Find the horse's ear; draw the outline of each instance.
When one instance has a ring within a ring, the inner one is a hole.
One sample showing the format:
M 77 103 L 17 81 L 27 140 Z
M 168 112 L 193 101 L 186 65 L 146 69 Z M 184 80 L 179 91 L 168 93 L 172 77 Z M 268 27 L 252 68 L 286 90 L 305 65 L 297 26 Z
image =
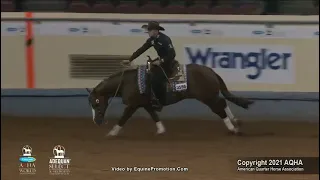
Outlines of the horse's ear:
M 86 88 L 87 91 L 90 95 L 91 92 L 89 88 Z

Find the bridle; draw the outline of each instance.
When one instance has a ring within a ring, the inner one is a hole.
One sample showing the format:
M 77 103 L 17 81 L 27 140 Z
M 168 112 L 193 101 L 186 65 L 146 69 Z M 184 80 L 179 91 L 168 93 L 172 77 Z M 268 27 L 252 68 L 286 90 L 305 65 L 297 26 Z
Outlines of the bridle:
M 115 93 L 108 104 L 106 110 L 105 109 L 105 114 L 107 114 L 110 106 L 111 106 L 112 103 L 114 98 L 115 98 L 118 93 L 118 92 L 120 89 L 120 88 L 123 78 L 125 70 L 126 69 L 122 68 L 122 72 L 120 77 L 120 81 Z M 96 125 L 95 119 L 94 121 L 95 115 L 95 110 L 92 106 L 91 102 L 89 100 L 89 103 L 92 109 L 93 119 L 93 121 Z M 89 94 L 89 98 L 92 94 L 93 91 L 94 93 L 95 88 L 91 91 L 87 88 L 85 89 L 87 90 Z M 101 117 L 103 114 L 101 111 L 101 108 L 97 108 L 98 113 Z M 98 105 L 100 102 L 99 98 L 96 98 L 95 100 Z M 107 124 L 108 121 L 107 120 L 105 124 Z
M 95 119 L 95 109 L 98 113 L 98 115 L 102 116 L 101 108 L 94 108 L 91 102 L 91 97 L 92 99 L 91 95 L 92 97 L 92 92 L 94 92 L 94 88 L 91 92 L 87 87 L 86 90 L 87 90 L 89 94 L 88 101 L 90 108 L 91 106 L 93 117 L 92 119 L 95 125 L 96 123 L 94 119 Z M 98 107 L 100 102 L 99 98 L 96 98 L 95 101 L 97 105 L 98 103 Z

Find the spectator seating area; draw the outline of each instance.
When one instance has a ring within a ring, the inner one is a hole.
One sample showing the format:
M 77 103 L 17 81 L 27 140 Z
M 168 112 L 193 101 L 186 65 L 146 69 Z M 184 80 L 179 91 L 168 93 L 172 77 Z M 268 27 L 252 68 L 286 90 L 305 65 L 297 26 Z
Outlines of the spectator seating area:
M 161 14 L 241 14 L 245 15 L 266 14 L 266 9 L 266 7 L 270 8 L 269 1 L 267 0 L 18 0 L 1 0 L 1 11 L 4 12 L 25 11 L 44 12 L 66 12 L 89 13 L 128 13 Z M 318 13 L 314 4 L 314 0 L 284 0 L 277 3 L 271 3 L 271 9 L 276 9 L 275 12 L 267 14 L 277 14 L 279 9 L 290 14 L 294 14 L 301 12 L 303 14 L 316 14 Z M 282 8 L 272 8 L 278 4 L 283 5 Z M 308 7 L 304 9 L 304 13 L 300 10 L 303 6 Z

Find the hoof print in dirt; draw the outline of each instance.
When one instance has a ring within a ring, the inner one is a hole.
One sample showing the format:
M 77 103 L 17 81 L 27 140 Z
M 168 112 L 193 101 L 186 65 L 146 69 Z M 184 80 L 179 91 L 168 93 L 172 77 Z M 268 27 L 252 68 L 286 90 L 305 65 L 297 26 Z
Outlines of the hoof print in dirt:
M 164 136 L 166 134 L 164 133 L 155 133 L 155 136 Z
M 245 133 L 238 131 L 240 132 L 228 131 L 228 135 L 237 136 L 243 136 L 244 134 Z
M 113 135 L 107 134 L 106 133 L 105 138 L 109 139 L 113 139 L 117 137 L 117 135 Z

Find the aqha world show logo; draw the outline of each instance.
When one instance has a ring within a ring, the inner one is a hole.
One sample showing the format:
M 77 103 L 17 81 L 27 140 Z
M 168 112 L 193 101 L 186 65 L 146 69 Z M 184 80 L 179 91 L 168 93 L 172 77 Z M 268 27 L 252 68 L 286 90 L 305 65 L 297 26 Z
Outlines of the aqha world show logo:
M 19 159 L 19 173 L 22 174 L 35 174 L 36 172 L 36 165 L 35 163 L 36 159 L 33 155 L 32 157 L 32 150 L 31 146 L 27 145 L 24 145 L 22 149 L 22 154 Z

